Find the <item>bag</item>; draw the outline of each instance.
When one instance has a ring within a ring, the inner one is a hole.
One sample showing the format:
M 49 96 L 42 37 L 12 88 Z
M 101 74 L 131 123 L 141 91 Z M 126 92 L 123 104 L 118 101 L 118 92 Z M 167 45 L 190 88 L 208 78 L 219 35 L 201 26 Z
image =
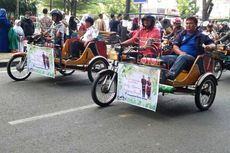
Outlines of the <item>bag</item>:
M 193 33 L 190 37 L 185 40 L 181 42 L 181 45 L 185 45 L 186 44 L 194 37 L 196 33 Z M 184 36 L 183 35 L 183 37 L 184 37 Z

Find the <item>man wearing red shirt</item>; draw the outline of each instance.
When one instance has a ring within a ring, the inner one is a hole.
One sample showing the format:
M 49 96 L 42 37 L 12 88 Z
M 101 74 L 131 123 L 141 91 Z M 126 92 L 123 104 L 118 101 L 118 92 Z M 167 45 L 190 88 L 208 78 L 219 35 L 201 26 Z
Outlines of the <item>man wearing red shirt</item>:
M 160 31 L 159 29 L 155 27 L 155 19 L 153 16 L 147 15 L 142 18 L 142 23 L 143 27 L 131 38 L 130 39 L 125 41 L 121 43 L 121 45 L 126 46 L 132 45 L 138 43 L 140 48 L 141 48 L 140 52 L 145 56 L 155 56 L 157 55 L 156 50 L 155 50 L 151 48 L 154 44 L 157 48 L 160 46 L 160 42 L 161 36 Z

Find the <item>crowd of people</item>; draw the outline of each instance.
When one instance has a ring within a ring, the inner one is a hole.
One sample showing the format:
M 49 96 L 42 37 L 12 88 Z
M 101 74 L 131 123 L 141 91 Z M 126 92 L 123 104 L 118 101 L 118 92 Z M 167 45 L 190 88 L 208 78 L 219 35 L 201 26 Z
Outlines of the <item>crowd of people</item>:
M 153 52 L 151 48 L 147 48 L 145 44 L 149 44 L 150 39 L 158 42 L 154 46 L 160 49 L 162 40 L 163 41 L 167 39 L 171 46 L 172 54 L 168 55 L 162 56 L 162 60 L 173 64 L 170 64 L 170 70 L 168 74 L 169 78 L 174 79 L 182 69 L 188 69 L 191 65 L 197 56 L 204 53 L 204 48 L 214 48 L 216 43 L 218 43 L 227 41 L 230 42 L 229 38 L 230 36 L 230 28 L 227 22 L 218 23 L 214 21 L 206 21 L 199 25 L 196 17 L 188 17 L 184 22 L 179 17 L 172 20 L 159 18 L 157 21 L 154 16 L 146 15 L 140 20 L 136 17 L 133 18 L 131 30 L 129 28 L 129 34 L 127 39 L 120 44 L 123 46 L 128 46 L 138 44 L 141 53 L 145 56 L 153 57 L 157 56 L 155 52 Z M 124 22 L 123 15 L 119 13 L 116 17 L 114 14 L 110 15 L 109 27 L 106 27 L 106 24 L 101 13 L 98 15 L 98 19 L 94 21 L 92 17 L 88 16 L 78 25 L 77 19 L 75 16 L 71 16 L 68 22 L 64 13 L 59 10 L 52 10 L 49 14 L 47 9 L 43 9 L 43 17 L 35 19 L 31 11 L 26 11 L 25 16 L 22 20 L 8 21 L 5 9 L 0 9 L 0 52 L 8 52 L 23 51 L 23 41 L 30 38 L 35 32 L 35 27 L 34 20 L 38 21 L 40 24 L 40 30 L 42 34 L 46 35 L 46 41 L 54 44 L 54 46 L 62 46 L 67 38 L 71 38 L 78 37 L 78 39 L 70 43 L 69 52 L 69 58 L 72 59 L 79 58 L 80 54 L 83 52 L 89 41 L 91 41 L 97 38 L 100 31 L 108 31 L 116 33 L 121 36 Z M 137 53 L 130 55 L 136 57 Z M 77 35 L 83 33 L 80 37 Z

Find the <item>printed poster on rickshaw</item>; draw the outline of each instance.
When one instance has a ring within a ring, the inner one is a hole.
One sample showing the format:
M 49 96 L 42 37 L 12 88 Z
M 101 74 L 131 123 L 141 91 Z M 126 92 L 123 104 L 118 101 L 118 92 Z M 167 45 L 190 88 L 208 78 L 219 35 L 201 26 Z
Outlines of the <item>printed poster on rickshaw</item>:
M 155 68 L 147 66 L 143 66 L 132 64 L 127 64 L 120 63 L 118 67 L 118 75 L 117 96 L 117 100 L 133 105 L 147 109 L 154 111 L 156 111 L 157 105 L 159 87 L 160 69 Z
M 41 75 L 50 77 L 54 78 L 55 76 L 54 59 L 54 52 L 52 48 L 45 47 L 41 47 L 33 45 L 29 45 L 28 43 L 27 50 L 27 62 L 28 68 L 30 72 L 34 72 Z

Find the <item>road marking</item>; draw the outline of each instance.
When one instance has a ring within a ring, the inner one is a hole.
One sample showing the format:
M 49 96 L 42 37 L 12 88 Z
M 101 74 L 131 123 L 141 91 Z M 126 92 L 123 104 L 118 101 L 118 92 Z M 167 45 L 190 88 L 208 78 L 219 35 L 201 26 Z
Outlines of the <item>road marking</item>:
M 0 73 L 6 73 L 8 71 L 0 71 Z
M 83 110 L 95 107 L 97 107 L 97 105 L 95 104 L 90 104 L 92 105 L 87 105 L 80 107 L 70 109 L 56 112 L 52 113 L 45 114 L 41 115 L 28 118 L 22 119 L 17 120 L 8 122 L 11 125 L 15 125 L 24 123 L 38 120 L 46 118 L 48 118 L 56 116 L 65 114 L 69 113 Z
M 0 73 L 7 73 L 7 71 L 5 69 L 4 71 L 0 71 Z M 12 70 L 12 72 L 16 72 L 18 70 Z

